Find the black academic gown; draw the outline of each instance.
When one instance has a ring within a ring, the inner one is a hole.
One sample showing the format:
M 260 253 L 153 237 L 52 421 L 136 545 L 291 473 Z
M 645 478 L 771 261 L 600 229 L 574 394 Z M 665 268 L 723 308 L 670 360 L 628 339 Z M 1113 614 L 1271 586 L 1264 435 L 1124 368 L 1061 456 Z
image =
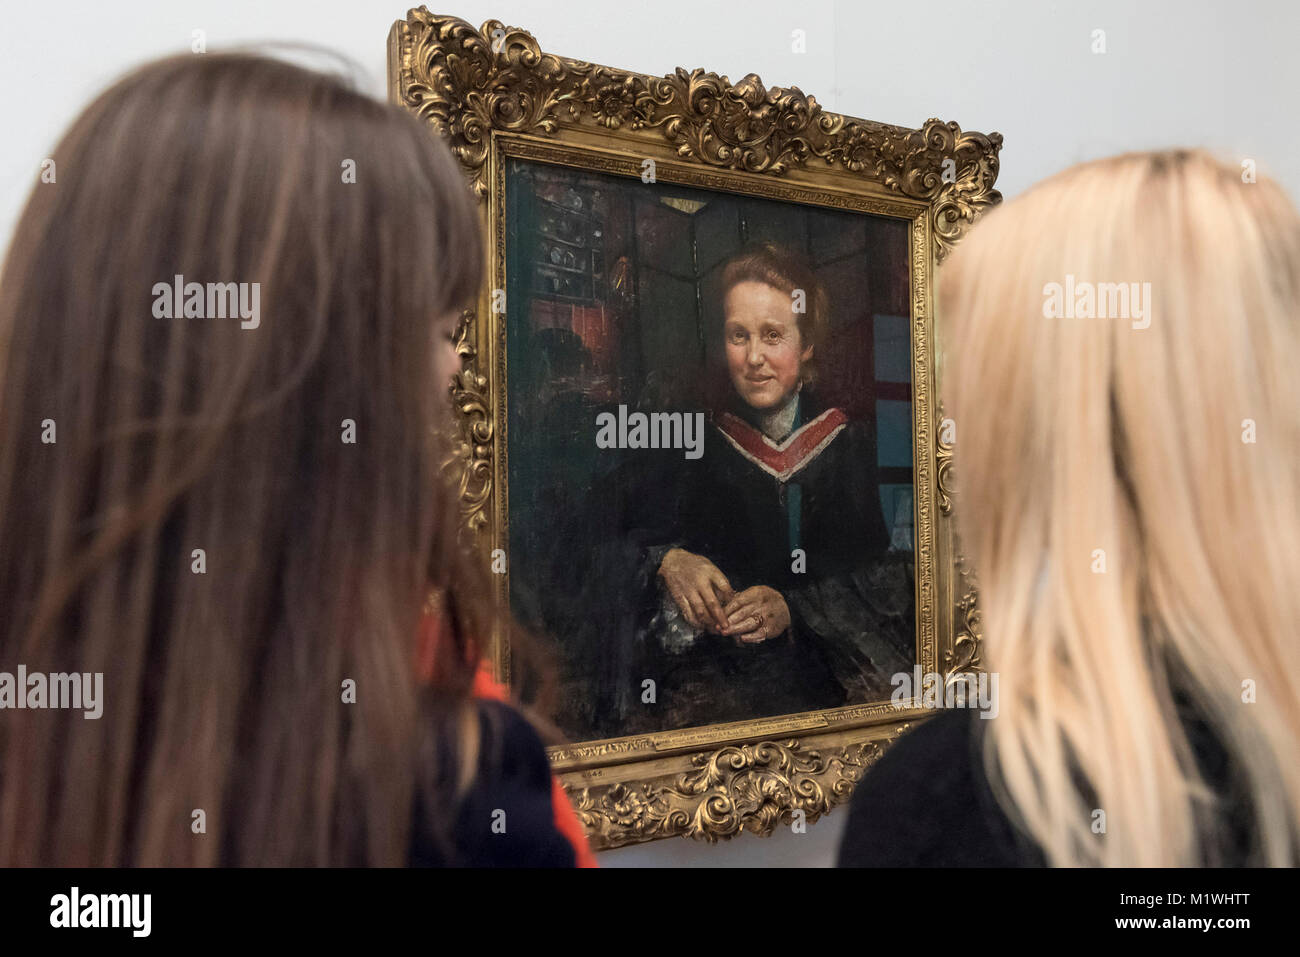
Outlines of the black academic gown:
M 641 650 L 645 675 L 656 680 L 655 720 L 664 729 L 800 712 L 888 697 L 890 675 L 910 669 L 914 660 L 914 625 L 909 557 L 899 560 L 886 555 L 889 543 L 879 501 L 876 448 L 870 429 L 820 405 L 805 391 L 794 434 L 776 445 L 790 447 L 827 412 L 841 424 L 803 456 L 766 462 L 724 435 L 724 428 L 744 439 L 746 427 L 719 415 L 711 418 L 701 459 L 679 459 L 651 474 L 658 488 L 645 494 L 642 527 L 628 530 L 643 549 Z M 736 593 L 755 585 L 768 585 L 781 593 L 790 609 L 791 626 L 785 633 L 757 644 L 740 644 L 734 637 L 705 634 L 691 639 L 654 572 L 671 546 L 706 556 L 725 574 Z M 758 432 L 750 430 L 747 441 L 752 450 Z M 738 405 L 729 411 L 738 417 L 748 410 Z

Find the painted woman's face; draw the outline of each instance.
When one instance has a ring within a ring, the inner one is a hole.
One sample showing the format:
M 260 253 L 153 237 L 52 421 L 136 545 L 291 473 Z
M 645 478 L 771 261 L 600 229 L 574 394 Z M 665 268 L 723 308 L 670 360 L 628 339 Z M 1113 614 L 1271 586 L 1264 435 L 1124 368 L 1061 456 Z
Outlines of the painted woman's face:
M 724 299 L 724 336 L 728 369 L 734 387 L 742 399 L 754 409 L 764 411 L 778 408 L 786 403 L 798 388 L 802 363 L 812 357 L 813 346 L 802 347 L 798 324 L 798 314 L 793 311 L 791 295 L 760 281 L 745 280 L 733 286 Z

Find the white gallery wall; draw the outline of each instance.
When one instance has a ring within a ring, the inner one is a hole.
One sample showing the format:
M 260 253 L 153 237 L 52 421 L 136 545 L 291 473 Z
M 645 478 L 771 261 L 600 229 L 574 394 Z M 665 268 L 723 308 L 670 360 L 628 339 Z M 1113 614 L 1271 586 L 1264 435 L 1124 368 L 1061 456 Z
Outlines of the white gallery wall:
M 658 0 L 648 3 L 608 0 L 449 0 L 432 8 L 479 24 L 493 18 L 530 30 L 546 51 L 659 76 L 679 67 L 700 67 L 737 79 L 755 72 L 769 85 L 796 86 L 833 111 L 910 127 L 934 117 L 1005 136 L 999 187 L 1006 197 L 1075 162 L 1122 151 L 1180 145 L 1206 146 L 1235 163 L 1250 159 L 1300 198 L 1300 126 L 1293 121 L 1300 89 L 1300 3 L 1295 0 L 991 0 L 890 0 L 780 0 Z M 123 71 L 152 57 L 190 50 L 193 31 L 203 30 L 210 52 L 261 41 L 303 41 L 337 49 L 357 64 L 364 87 L 383 97 L 387 30 L 408 8 L 391 0 L 97 0 L 66 0 L 56 5 L 5 1 L 0 31 L 0 132 L 0 242 L 7 247 L 13 225 L 58 136 L 88 100 Z M 831 862 L 842 811 L 798 834 L 784 832 L 765 840 L 746 835 L 714 847 L 679 839 L 602 854 L 603 865 L 825 864 Z M 805 52 L 792 51 L 794 31 L 803 31 Z M 1094 52 L 1098 30 L 1104 31 L 1105 53 Z

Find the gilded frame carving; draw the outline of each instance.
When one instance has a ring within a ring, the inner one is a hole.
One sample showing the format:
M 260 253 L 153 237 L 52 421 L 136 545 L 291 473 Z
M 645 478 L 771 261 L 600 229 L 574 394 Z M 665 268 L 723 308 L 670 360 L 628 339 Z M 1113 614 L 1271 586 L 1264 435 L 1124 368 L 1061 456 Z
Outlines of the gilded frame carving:
M 999 168 L 1000 133 L 980 134 L 932 118 L 915 130 L 831 113 L 796 88 L 767 87 L 752 73 L 736 83 L 700 69 L 653 77 L 544 53 L 530 33 L 492 19 L 479 27 L 420 7 L 393 25 L 388 38 L 389 94 L 447 139 L 480 201 L 486 227 L 489 282 L 461 324 L 457 339 L 463 367 L 450 389 L 460 424 L 459 478 L 464 520 L 488 548 L 505 547 L 508 512 L 505 422 L 505 324 L 491 310 L 491 289 L 505 289 L 504 177 L 506 156 L 617 174 L 639 175 L 644 158 L 653 158 L 661 181 L 901 218 L 910 224 L 918 664 L 950 681 L 960 672 L 980 671 L 981 632 L 974 588 L 954 547 L 951 525 L 951 447 L 940 439 L 932 280 L 935 269 L 980 213 L 1001 199 L 993 187 Z M 810 823 L 847 799 L 854 785 L 897 735 L 926 714 L 916 699 L 901 709 L 887 702 L 551 748 L 551 760 L 598 850 L 681 834 L 712 842 L 746 830 L 766 835 L 800 811 Z M 509 680 L 509 651 L 496 636 L 493 661 L 499 678 Z M 498 599 L 506 601 L 507 579 L 498 575 Z

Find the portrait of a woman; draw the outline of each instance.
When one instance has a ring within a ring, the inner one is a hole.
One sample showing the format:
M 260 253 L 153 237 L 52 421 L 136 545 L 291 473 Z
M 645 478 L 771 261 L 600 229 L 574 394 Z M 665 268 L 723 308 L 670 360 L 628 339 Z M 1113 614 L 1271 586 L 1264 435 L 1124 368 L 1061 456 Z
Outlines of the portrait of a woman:
M 912 364 L 907 225 L 898 220 L 675 186 L 647 185 L 593 173 L 518 166 L 510 182 L 515 256 L 507 270 L 515 319 L 507 324 L 510 605 L 531 630 L 557 638 L 566 704 L 555 720 L 575 740 L 612 739 L 889 700 L 892 675 L 911 672 L 916 660 Z M 547 250 L 571 246 L 576 231 L 590 254 L 582 275 L 557 271 Z M 690 442 L 678 443 L 653 422 L 690 422 Z M 610 422 L 632 422 L 617 443 L 601 437 Z
M 669 706 L 675 725 L 739 720 L 825 708 L 887 695 L 890 675 L 912 668 L 913 657 L 912 589 L 899 563 L 886 560 L 890 540 L 881 510 L 875 444 L 870 429 L 819 399 L 814 382 L 829 323 L 827 297 L 813 270 L 796 255 L 770 243 L 745 248 L 724 266 L 722 278 L 724 383 L 712 405 L 702 458 L 676 462 L 673 475 L 661 476 L 653 513 L 659 541 L 646 545 L 647 587 L 656 590 L 655 612 L 642 633 L 648 674 L 656 675 L 658 699 Z

